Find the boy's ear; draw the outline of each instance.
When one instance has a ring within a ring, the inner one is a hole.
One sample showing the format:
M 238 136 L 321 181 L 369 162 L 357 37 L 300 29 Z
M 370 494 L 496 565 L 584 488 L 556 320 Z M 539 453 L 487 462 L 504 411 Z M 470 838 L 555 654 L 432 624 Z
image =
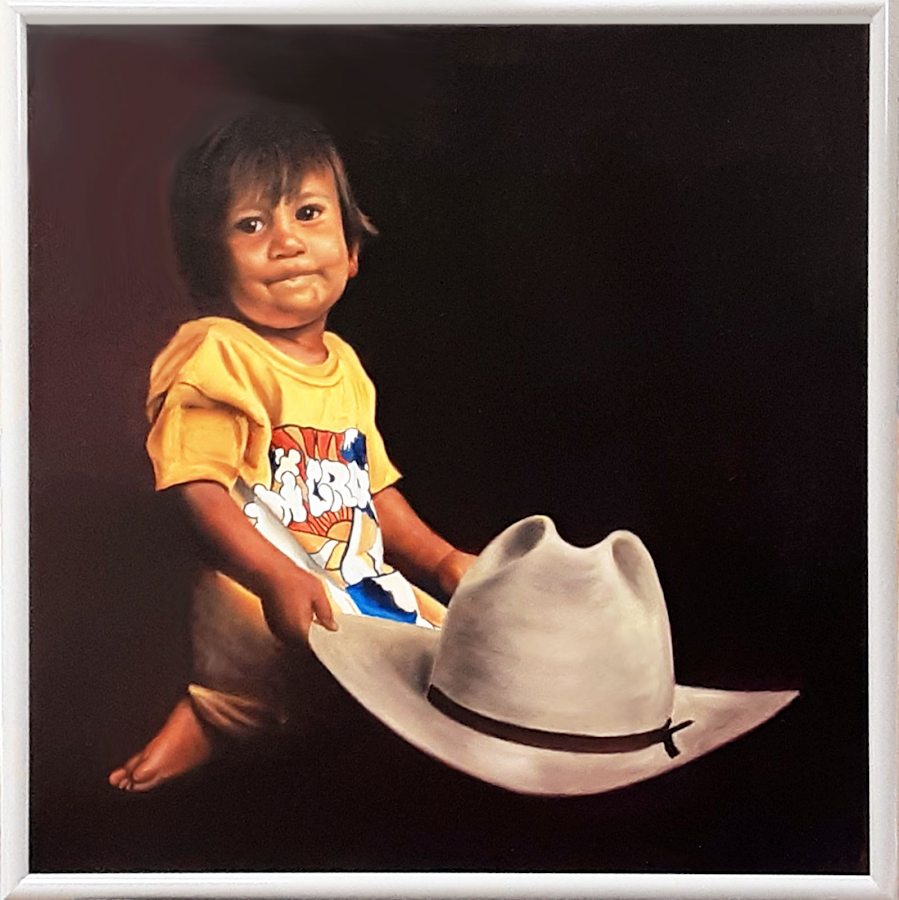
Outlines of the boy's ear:
M 359 265 L 359 252 L 358 247 L 349 247 L 349 262 L 348 277 L 353 278 L 358 273 Z

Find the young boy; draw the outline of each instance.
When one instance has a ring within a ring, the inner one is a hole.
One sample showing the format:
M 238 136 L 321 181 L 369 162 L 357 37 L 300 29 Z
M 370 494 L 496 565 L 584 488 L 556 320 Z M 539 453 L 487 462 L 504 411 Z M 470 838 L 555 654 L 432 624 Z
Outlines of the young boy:
M 173 181 L 171 211 L 175 246 L 183 275 L 203 317 L 185 324 L 153 364 L 147 408 L 152 425 L 147 444 L 159 490 L 175 491 L 216 564 L 203 570 L 193 597 L 194 683 L 147 746 L 108 776 L 113 787 L 144 792 L 207 761 L 220 734 L 243 738 L 283 724 L 289 695 L 304 688 L 287 679 L 287 646 L 304 644 L 313 618 L 332 631 L 339 627 L 339 612 L 391 617 L 426 627 L 439 626 L 445 609 L 385 563 L 385 554 L 409 577 L 431 577 L 449 594 L 474 558 L 449 545 L 422 522 L 394 486 L 399 477 L 375 425 L 375 392 L 351 347 L 325 328 L 328 313 L 357 272 L 362 241 L 375 231 L 354 201 L 342 163 L 330 138 L 305 116 L 295 112 L 257 110 L 230 121 L 181 158 Z

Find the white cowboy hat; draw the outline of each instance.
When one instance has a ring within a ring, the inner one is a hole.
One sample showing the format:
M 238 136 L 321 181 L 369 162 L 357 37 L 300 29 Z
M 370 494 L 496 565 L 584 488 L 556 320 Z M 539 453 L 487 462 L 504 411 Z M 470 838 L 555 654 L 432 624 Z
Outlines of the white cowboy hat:
M 577 548 L 561 540 L 551 519 L 536 515 L 510 526 L 486 547 L 459 584 L 440 632 L 374 618 L 341 616 L 337 633 L 314 625 L 309 637 L 313 652 L 352 696 L 408 742 L 460 771 L 515 792 L 548 795 L 573 795 L 605 792 L 658 775 L 702 756 L 765 722 L 797 696 L 797 691 L 742 692 L 676 685 L 669 624 L 662 590 L 651 557 L 642 542 L 629 531 L 616 531 L 592 548 Z

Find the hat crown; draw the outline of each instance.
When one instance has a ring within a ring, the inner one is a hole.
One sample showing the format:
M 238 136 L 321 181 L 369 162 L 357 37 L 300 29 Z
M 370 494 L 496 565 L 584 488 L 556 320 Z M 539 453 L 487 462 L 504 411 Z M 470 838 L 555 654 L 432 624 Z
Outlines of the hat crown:
M 618 530 L 593 547 L 579 549 L 562 540 L 550 518 L 536 515 L 510 526 L 488 545 L 462 579 L 451 602 L 431 676 L 431 684 L 464 708 L 508 724 L 558 733 L 606 736 L 637 734 L 661 728 L 671 715 L 674 695 L 674 676 L 670 629 L 662 590 L 650 555 L 636 534 Z

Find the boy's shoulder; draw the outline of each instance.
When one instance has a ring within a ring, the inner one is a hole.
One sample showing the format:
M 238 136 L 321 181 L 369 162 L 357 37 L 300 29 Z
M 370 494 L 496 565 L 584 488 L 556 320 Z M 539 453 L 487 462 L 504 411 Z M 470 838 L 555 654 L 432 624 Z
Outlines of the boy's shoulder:
M 203 354 L 204 349 L 208 344 L 233 345 L 239 346 L 246 342 L 246 337 L 242 332 L 251 333 L 247 328 L 236 321 L 217 317 L 205 317 L 184 322 L 154 360 L 151 371 L 151 382 L 167 382 L 175 374 Z
M 151 384 L 163 386 L 171 382 L 176 375 L 186 369 L 207 366 L 210 361 L 230 367 L 225 359 L 247 365 L 252 369 L 273 365 L 277 368 L 287 367 L 288 374 L 297 374 L 308 368 L 286 356 L 250 328 L 235 319 L 211 316 L 190 320 L 182 324 L 169 342 L 156 358 L 151 371 Z M 326 346 L 346 375 L 368 378 L 357 354 L 350 344 L 334 332 L 326 331 L 324 337 Z
M 205 317 L 184 322 L 155 360 L 151 369 L 146 407 L 151 422 L 174 384 L 183 383 L 216 397 L 249 397 L 295 383 L 316 389 L 329 388 L 342 381 L 359 394 L 362 403 L 372 402 L 375 388 L 350 344 L 333 332 L 324 332 L 324 339 L 329 352 L 328 361 L 319 365 L 307 366 L 286 355 L 254 331 L 236 320 L 218 317 Z
M 189 320 L 180 325 L 175 334 L 169 342 L 163 352 L 172 351 L 178 349 L 194 349 L 208 339 L 224 342 L 246 342 L 255 335 L 249 328 L 236 320 L 214 316 L 208 316 Z
M 274 351 L 271 345 L 254 331 L 239 321 L 224 317 L 209 316 L 187 321 L 181 325 L 163 352 L 185 352 L 190 354 L 207 341 L 222 344 L 232 345 L 257 352 L 275 353 L 280 356 L 280 351 Z M 327 347 L 339 357 L 361 366 L 358 355 L 349 343 L 334 332 L 326 331 L 324 337 Z

